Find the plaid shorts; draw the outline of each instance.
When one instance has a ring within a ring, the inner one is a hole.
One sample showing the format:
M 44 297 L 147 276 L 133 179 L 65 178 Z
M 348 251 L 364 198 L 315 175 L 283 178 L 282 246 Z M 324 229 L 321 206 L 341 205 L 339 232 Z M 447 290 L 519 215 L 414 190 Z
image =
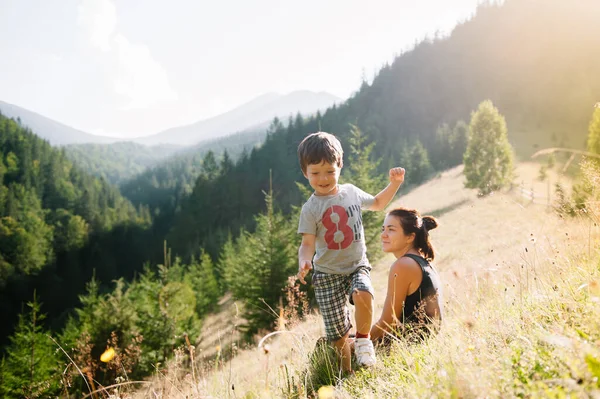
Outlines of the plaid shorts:
M 352 293 L 356 290 L 369 292 L 374 297 L 374 290 L 372 286 L 369 269 L 365 268 L 361 268 L 349 275 L 330 274 L 314 271 L 312 278 L 312 283 L 318 305 L 324 321 L 327 338 L 333 341 L 340 339 L 350 330 L 352 326 L 349 309 L 347 303 L 348 297 L 352 305 Z

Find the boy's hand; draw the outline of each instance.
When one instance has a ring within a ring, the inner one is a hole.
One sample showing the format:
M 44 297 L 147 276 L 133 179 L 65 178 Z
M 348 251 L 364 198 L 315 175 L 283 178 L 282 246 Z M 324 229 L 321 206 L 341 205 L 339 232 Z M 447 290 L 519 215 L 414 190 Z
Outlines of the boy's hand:
M 302 260 L 304 261 L 300 261 L 298 275 L 297 273 L 297 278 L 299 279 L 302 284 L 306 284 L 306 282 L 304 278 L 312 268 L 312 262 L 309 260 Z
M 405 169 L 400 167 L 396 167 L 389 170 L 389 178 L 390 182 L 394 183 L 398 183 L 402 184 L 404 181 L 405 173 Z

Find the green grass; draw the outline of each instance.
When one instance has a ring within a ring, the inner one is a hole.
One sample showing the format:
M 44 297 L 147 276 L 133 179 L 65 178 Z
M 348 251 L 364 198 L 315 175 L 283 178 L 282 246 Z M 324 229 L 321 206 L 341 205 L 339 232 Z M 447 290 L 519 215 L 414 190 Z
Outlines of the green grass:
M 520 294 L 516 289 L 504 291 L 501 287 L 485 287 L 489 295 L 479 297 L 471 305 L 475 305 L 471 317 L 453 307 L 442 332 L 420 345 L 409 345 L 400 341 L 395 343 L 390 354 L 381 358 L 380 364 L 373 373 L 357 373 L 355 378 L 345 380 L 340 390 L 345 396 L 361 398 L 432 397 L 448 398 L 471 397 L 585 397 L 591 392 L 600 393 L 600 293 L 588 288 L 591 282 L 598 284 L 600 264 L 597 257 L 593 259 L 574 259 L 567 265 L 544 268 L 543 275 L 536 275 L 530 287 Z

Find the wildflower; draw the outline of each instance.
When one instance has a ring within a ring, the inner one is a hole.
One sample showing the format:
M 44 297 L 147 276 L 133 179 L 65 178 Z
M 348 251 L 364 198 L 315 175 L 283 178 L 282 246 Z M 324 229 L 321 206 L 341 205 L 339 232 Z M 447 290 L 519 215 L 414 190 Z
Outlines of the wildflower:
M 334 399 L 335 397 L 335 390 L 333 386 L 323 386 L 319 388 L 318 393 L 318 399 Z
M 103 362 L 107 363 L 112 360 L 115 356 L 115 352 L 113 348 L 109 347 L 100 357 L 100 360 Z
M 595 296 L 600 296 L 600 282 L 597 280 L 593 280 L 589 283 L 588 287 L 591 294 Z

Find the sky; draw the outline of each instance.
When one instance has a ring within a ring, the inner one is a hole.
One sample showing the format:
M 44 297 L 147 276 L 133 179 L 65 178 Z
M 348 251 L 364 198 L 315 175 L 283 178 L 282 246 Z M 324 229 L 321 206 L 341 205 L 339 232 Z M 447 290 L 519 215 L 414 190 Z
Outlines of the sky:
M 224 112 L 269 91 L 284 94 L 297 90 L 325 91 L 345 99 L 358 89 L 363 77 L 370 80 L 383 65 L 424 38 L 431 37 L 437 32 L 447 35 L 457 23 L 464 21 L 473 15 L 479 0 L 314 0 L 292 1 L 270 0 L 162 0 L 0 0 L 0 100 L 20 106 L 88 133 L 127 138 L 150 135 L 166 129 L 195 122 Z

